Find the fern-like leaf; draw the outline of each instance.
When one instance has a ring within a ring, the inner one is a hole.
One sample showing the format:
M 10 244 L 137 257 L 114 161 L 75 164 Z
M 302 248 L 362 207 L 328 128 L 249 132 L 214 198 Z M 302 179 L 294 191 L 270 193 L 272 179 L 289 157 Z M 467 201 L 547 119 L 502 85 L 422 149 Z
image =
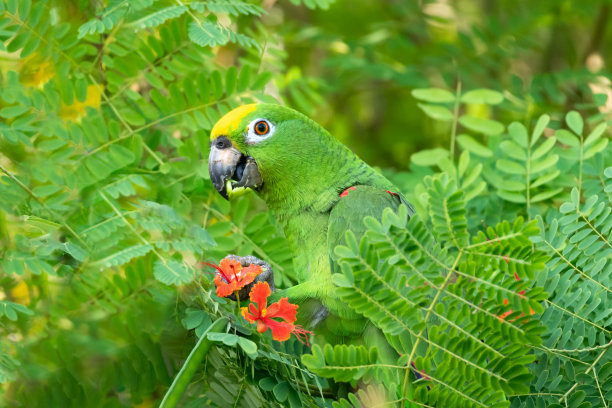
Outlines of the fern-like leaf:
M 193 272 L 184 264 L 175 260 L 163 261 L 159 260 L 155 262 L 154 273 L 156 279 L 165 284 L 169 285 L 173 284 L 176 285 L 189 283 L 194 280 Z
M 387 209 L 381 223 L 373 219 L 367 219 L 368 230 L 360 244 L 347 233 L 347 247 L 337 247 L 337 254 L 341 256 L 342 274 L 334 275 L 339 295 L 352 309 L 368 318 L 384 331 L 401 354 L 410 355 L 413 361 L 407 362 L 406 369 L 412 371 L 412 363 L 431 380 L 414 383 L 422 402 L 437 401 L 446 405 L 463 404 L 471 406 L 485 406 L 503 403 L 503 395 L 527 391 L 523 381 L 530 376 L 524 364 L 536 358 L 528 349 L 541 343 L 540 335 L 543 329 L 530 314 L 544 310 L 539 302 L 546 298 L 546 294 L 533 284 L 543 269 L 545 257 L 541 252 L 533 252 L 530 237 L 538 232 L 535 221 L 525 224 L 520 219 L 512 225 L 505 222 L 489 233 L 494 239 L 481 235 L 473 238 L 471 245 L 466 237 L 458 253 L 448 253 L 440 248 L 418 217 L 408 221 L 407 211 L 403 206 L 398 215 Z M 432 194 L 442 193 L 448 197 L 457 197 L 457 201 L 441 200 L 431 205 L 442 207 L 439 214 L 458 212 L 464 203 L 450 186 L 447 191 L 439 183 Z M 466 235 L 464 222 L 440 222 L 448 236 Z M 417 341 L 413 346 L 406 346 L 401 337 L 408 335 Z M 424 358 L 425 351 L 439 356 L 436 363 Z M 423 386 L 432 388 L 425 393 Z M 455 375 L 457 368 L 463 375 Z M 528 347 L 516 347 L 518 343 Z
M 163 8 L 130 23 L 133 26 L 139 28 L 155 27 L 160 25 L 166 22 L 167 20 L 176 18 L 182 15 L 188 10 L 186 6 L 182 5 L 174 5 Z
M 244 15 L 254 15 L 259 16 L 264 13 L 264 9 L 257 5 L 240 0 L 210 0 L 212 1 L 198 2 L 194 2 L 190 3 L 190 7 L 195 10 L 201 12 L 208 10 L 214 13 L 226 13 L 233 16 Z
M 330 344 L 326 344 L 323 349 L 317 345 L 312 345 L 312 354 L 303 356 L 302 361 L 307 368 L 314 373 L 323 377 L 332 378 L 337 381 L 348 382 L 360 379 L 369 371 L 373 370 L 377 359 L 377 348 L 372 348 L 369 350 L 362 346 L 335 345 L 333 348 Z

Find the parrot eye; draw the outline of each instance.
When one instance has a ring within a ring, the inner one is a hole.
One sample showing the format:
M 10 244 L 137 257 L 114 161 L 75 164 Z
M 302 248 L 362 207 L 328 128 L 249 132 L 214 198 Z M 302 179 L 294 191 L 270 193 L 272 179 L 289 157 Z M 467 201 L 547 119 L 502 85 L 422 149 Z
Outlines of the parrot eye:
M 255 133 L 259 135 L 263 135 L 267 134 L 269 130 L 269 126 L 264 120 L 257 122 L 254 127 L 255 131 Z
M 248 144 L 253 145 L 258 143 L 272 136 L 276 127 L 268 120 L 259 118 L 252 121 L 248 126 L 247 133 L 245 139 Z

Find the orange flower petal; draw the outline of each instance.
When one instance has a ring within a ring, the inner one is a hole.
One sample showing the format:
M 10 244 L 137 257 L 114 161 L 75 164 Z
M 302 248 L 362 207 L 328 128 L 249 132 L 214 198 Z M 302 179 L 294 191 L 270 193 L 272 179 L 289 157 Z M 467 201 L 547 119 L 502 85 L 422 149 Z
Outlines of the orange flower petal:
M 217 274 L 218 275 L 223 278 L 226 282 L 228 282 L 232 280 L 232 275 L 227 275 L 225 271 L 219 267 L 219 266 L 212 263 L 205 262 L 205 265 L 209 266 L 216 269 L 218 271 Z
M 245 274 L 245 270 L 242 270 L 238 275 L 237 288 L 240 289 L 254 281 L 255 278 L 257 277 L 258 273 L 249 272 Z
M 253 264 L 250 264 L 250 265 L 242 269 L 242 272 L 246 274 L 249 274 L 254 273 L 256 277 L 258 275 L 262 272 L 262 270 L 261 266 Z
M 221 261 L 219 266 L 226 276 L 235 279 L 236 274 L 242 269 L 242 265 L 239 261 L 232 259 L 225 258 L 221 260 Z
M 260 333 L 264 333 L 268 328 L 268 326 L 260 320 L 258 320 L 257 323 L 257 331 Z
M 284 341 L 288 340 L 292 332 L 294 331 L 295 327 L 293 324 L 284 322 L 278 322 L 269 318 L 265 317 L 261 319 L 265 325 L 271 329 L 272 335 L 274 340 L 280 341 Z
M 228 283 L 224 281 L 222 276 L 220 275 L 222 274 L 217 273 L 214 278 L 213 281 L 217 287 L 223 284 L 224 284 Z
M 279 300 L 279 301 L 272 304 L 268 307 L 266 316 L 270 318 L 275 317 L 280 318 L 284 320 L 289 323 L 295 322 L 297 313 L 298 306 L 293 304 L 289 303 L 288 298 L 284 297 Z
M 251 290 L 250 295 L 250 300 L 257 304 L 258 310 L 260 312 L 266 308 L 267 302 L 267 298 L 270 296 L 271 292 L 270 288 L 267 282 L 260 282 L 255 284 Z
M 250 323 L 255 323 L 258 317 L 258 314 L 252 314 L 252 310 L 250 314 L 249 312 L 250 306 L 249 308 L 245 307 L 242 307 L 241 309 L 241 313 L 244 318 Z
M 262 268 L 257 265 L 252 264 L 247 267 L 242 269 L 237 275 L 238 281 L 238 289 L 239 289 L 253 282 L 256 277 L 262 272 Z
M 255 318 L 256 319 L 261 317 L 261 312 L 258 310 L 257 309 L 253 303 L 249 304 L 249 310 L 250 312 Z
M 229 284 L 223 283 L 219 284 L 216 289 L 217 296 L 222 297 L 226 297 L 230 295 L 235 291 L 236 291 L 236 282 L 232 280 Z

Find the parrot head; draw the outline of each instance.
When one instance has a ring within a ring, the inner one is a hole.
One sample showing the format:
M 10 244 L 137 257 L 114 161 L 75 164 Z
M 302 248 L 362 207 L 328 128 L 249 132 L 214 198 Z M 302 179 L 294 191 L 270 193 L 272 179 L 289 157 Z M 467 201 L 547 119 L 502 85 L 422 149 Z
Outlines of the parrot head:
M 215 124 L 211 132 L 211 147 L 209 157 L 209 173 L 215 189 L 226 199 L 238 195 L 247 189 L 251 189 L 265 196 L 269 196 L 290 185 L 294 192 L 296 187 L 305 187 L 321 168 L 320 161 L 337 141 L 319 125 L 304 115 L 290 108 L 272 104 L 249 104 L 237 108 L 227 113 Z

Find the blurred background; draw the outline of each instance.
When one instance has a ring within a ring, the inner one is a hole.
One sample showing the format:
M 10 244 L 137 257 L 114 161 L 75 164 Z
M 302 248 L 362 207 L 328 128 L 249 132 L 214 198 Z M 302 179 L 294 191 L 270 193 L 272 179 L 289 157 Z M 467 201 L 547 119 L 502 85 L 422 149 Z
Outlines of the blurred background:
M 411 94 L 412 89 L 434 86 L 454 91 L 460 82 L 463 90 L 487 88 L 503 92 L 507 100 L 492 113 L 484 104 L 467 107 L 477 116 L 498 118 L 503 121 L 566 111 L 568 107 L 594 108 L 593 94 L 610 95 L 610 6 L 610 1 L 466 1 L 396 1 L 338 0 L 329 4 L 328 9 L 295 7 L 288 1 L 265 1 L 265 7 L 272 7 L 256 26 L 273 33 L 266 38 L 263 66 L 282 75 L 276 84 L 286 102 L 314 118 L 371 164 L 400 169 L 408 168 L 411 154 L 421 149 L 449 145 L 450 125 L 445 126 L 423 114 Z M 221 63 L 230 64 L 245 58 L 240 52 L 228 52 Z M 608 98 L 607 111 L 612 107 L 612 98 Z
M 611 120 L 612 104 L 612 0 L 210 0 L 206 1 L 134 0 L 0 0 L 0 394 L 0 406 L 156 407 L 197 339 L 214 318 L 233 313 L 232 306 L 217 297 L 199 262 L 215 262 L 230 253 L 253 254 L 272 263 L 279 288 L 295 284 L 290 255 L 280 228 L 261 200 L 252 195 L 231 204 L 221 199 L 209 182 L 206 161 L 209 131 L 219 117 L 239 104 L 262 100 L 283 103 L 309 115 L 369 163 L 391 177 L 424 215 L 423 177 L 439 169 L 454 174 L 466 190 L 470 233 L 514 216 L 546 215 L 577 183 L 578 166 L 582 177 L 582 135 L 559 134 L 552 163 L 542 164 L 542 183 L 526 187 L 517 161 L 507 174 L 500 164 L 517 158 L 505 126 L 515 120 L 531 129 L 543 113 L 550 115 L 542 141 L 564 126 L 565 112 L 578 110 L 573 130 Z M 251 377 L 273 376 L 288 394 L 300 361 L 282 359 L 304 352 L 300 345 L 279 346 L 261 337 L 260 349 L 268 352 L 255 363 L 231 347 L 216 347 L 188 391 L 191 407 L 204 405 L 233 406 L 235 395 L 251 398 L 235 406 L 265 406 L 274 393 Z M 585 167 L 585 191 L 601 193 L 603 165 L 607 140 L 601 128 L 588 152 L 596 163 Z M 460 163 L 458 144 L 467 153 Z M 515 183 L 504 191 L 501 180 Z
M 212 50 L 218 66 L 251 65 L 259 72 L 271 72 L 275 79 L 266 89 L 267 93 L 314 118 L 371 164 L 400 169 L 408 168 L 410 155 L 420 149 L 449 145 L 450 121 L 447 126 L 424 115 L 411 95 L 411 89 L 434 86 L 455 91 L 459 83 L 464 90 L 487 88 L 503 92 L 507 100 L 492 113 L 486 105 L 469 105 L 470 114 L 504 120 L 536 116 L 540 113 L 565 112 L 569 106 L 587 109 L 607 104 L 601 111 L 609 112 L 612 107 L 610 84 L 610 43 L 612 31 L 609 27 L 611 0 L 576 1 L 446 0 L 389 0 L 379 1 L 357 0 L 305 0 L 264 0 L 260 5 L 266 12 L 260 17 L 219 15 L 220 23 L 230 23 L 262 45 L 262 49 L 231 44 Z M 35 55 L 23 62 L 5 54 L 0 65 L 1 71 L 17 68 L 25 79 L 40 86 L 53 75 L 53 66 L 38 63 Z M 51 1 L 57 17 L 75 24 L 85 23 L 89 14 L 101 6 L 98 2 L 80 1 L 71 2 Z

